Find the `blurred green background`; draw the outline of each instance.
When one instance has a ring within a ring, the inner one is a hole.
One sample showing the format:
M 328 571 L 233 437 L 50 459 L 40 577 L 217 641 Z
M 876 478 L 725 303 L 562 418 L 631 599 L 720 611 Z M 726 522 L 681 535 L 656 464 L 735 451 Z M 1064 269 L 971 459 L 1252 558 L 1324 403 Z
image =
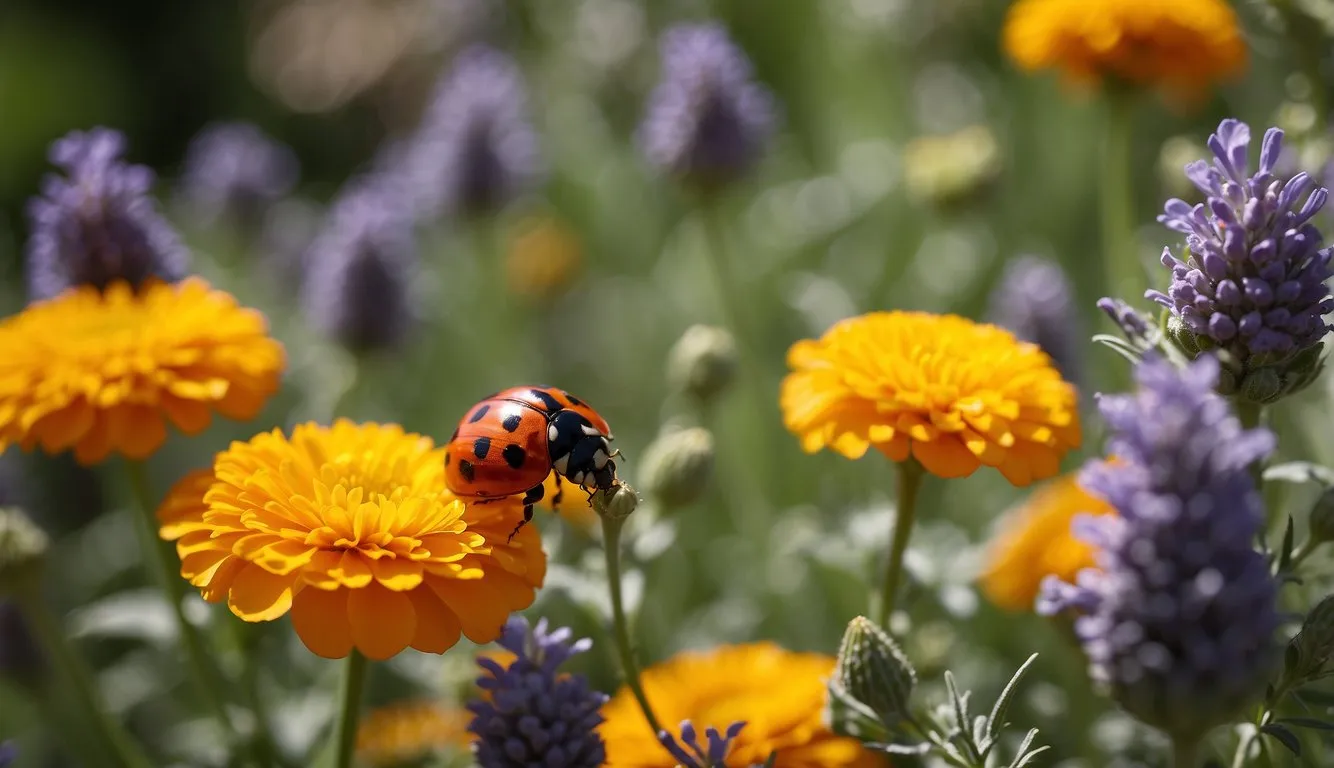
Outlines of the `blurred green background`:
M 1006 3 L 986 0 L 791 0 L 708 2 L 657 0 L 268 0 L 262 2 L 5 0 L 0 8 L 0 311 L 23 306 L 24 205 L 48 170 L 47 145 L 69 130 L 107 124 L 129 135 L 129 159 L 157 169 L 163 206 L 192 247 L 195 270 L 267 313 L 291 356 L 283 390 L 253 424 L 220 423 L 194 439 L 177 436 L 149 463 L 156 495 L 233 439 L 333 413 L 390 421 L 443 440 L 470 403 L 509 384 L 548 381 L 595 404 L 615 429 L 625 480 L 637 483 L 637 459 L 663 426 L 697 418 L 666 382 L 667 351 L 688 325 L 728 322 L 724 300 L 741 320 L 742 374 L 706 417 L 718 445 L 717 473 L 703 501 L 668 516 L 642 515 L 629 543 L 637 638 L 648 663 L 684 648 L 761 639 L 833 654 L 846 620 L 866 610 L 867 584 L 886 545 L 894 485 L 892 465 L 875 455 L 853 463 L 832 455 L 805 456 L 783 428 L 776 399 L 787 347 L 854 313 L 899 307 L 984 317 L 988 293 L 1007 260 L 1031 252 L 1060 261 L 1075 285 L 1082 335 L 1111 331 L 1092 306 L 1102 292 L 1098 203 L 1105 106 L 1097 94 L 1015 71 L 998 46 Z M 460 47 L 481 39 L 510 51 L 523 66 L 550 177 L 540 192 L 488 223 L 441 222 L 420 232 L 420 323 L 403 350 L 358 361 L 315 333 L 255 236 L 201 226 L 173 203 L 172 188 L 188 140 L 212 120 L 248 120 L 294 148 L 302 163 L 299 197 L 324 203 L 387 143 L 411 133 L 435 79 Z M 56 538 L 48 590 L 96 668 L 109 704 L 163 765 L 224 765 L 176 655 L 169 616 L 140 565 L 121 461 L 83 472 L 69 460 L 11 452 L 2 458 L 4 499 L 24 504 Z M 1043 652 L 1013 719 L 1055 746 L 1047 765 L 1134 766 L 1143 735 L 1091 691 L 1078 655 L 1059 629 L 1039 617 L 1005 614 L 987 604 L 971 584 L 995 520 L 1025 493 L 984 469 L 966 480 L 927 483 L 910 560 L 908 650 L 927 681 L 947 667 L 987 702 L 1030 651 Z M 658 70 L 656 36 L 670 23 L 708 17 L 722 19 L 783 106 L 783 127 L 761 167 L 717 203 L 724 245 L 741 290 L 719 295 L 698 208 L 642 161 L 632 137 Z M 1240 8 L 1253 58 L 1244 76 L 1189 108 L 1146 95 L 1137 106 L 1133 172 L 1141 254 L 1149 265 L 1175 237 L 1152 218 L 1180 179 L 1159 171 L 1164 141 L 1185 135 L 1203 158 L 1203 141 L 1222 117 L 1239 116 L 1258 133 L 1304 100 L 1290 48 L 1249 3 Z M 295 756 L 322 733 L 335 667 L 305 653 L 283 621 L 251 628 L 241 649 L 224 626 L 235 619 L 218 605 L 205 613 L 232 670 L 268 697 L 280 740 Z M 601 613 L 606 595 L 595 538 L 542 514 L 552 573 L 533 610 L 595 639 L 595 650 L 575 664 L 609 692 L 618 680 Z M 996 142 L 996 171 L 944 201 L 907 182 L 912 139 L 984 125 Z M 15 672 L 32 669 L 0 638 L 0 735 L 19 738 L 22 766 L 73 765 Z M 533 220 L 552 222 L 578 245 L 580 269 L 550 291 L 518 292 L 504 269 L 517 238 Z M 467 641 L 441 659 L 408 652 L 373 671 L 370 705 L 427 694 L 450 697 L 471 673 Z M 1328 388 L 1323 382 L 1279 410 L 1284 455 L 1330 460 Z M 1125 376 L 1119 358 L 1089 345 L 1081 378 L 1086 395 Z M 1068 469 L 1099 451 L 1099 428 L 1090 413 L 1084 452 L 1066 461 Z

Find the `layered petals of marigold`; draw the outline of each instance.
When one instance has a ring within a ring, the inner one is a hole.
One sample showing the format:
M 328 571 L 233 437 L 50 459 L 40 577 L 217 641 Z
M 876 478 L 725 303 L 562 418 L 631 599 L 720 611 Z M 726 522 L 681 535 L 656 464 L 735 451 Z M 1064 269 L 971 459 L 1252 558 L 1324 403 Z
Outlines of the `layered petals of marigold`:
M 1029 70 L 1056 68 L 1074 81 L 1097 82 L 1108 77 L 1145 86 L 1161 86 L 1187 94 L 1196 94 L 1215 82 L 1239 73 L 1247 62 L 1247 49 L 1236 13 L 1225 0 L 1019 0 L 1010 7 L 1003 31 L 1003 49 L 1022 68 Z
M 1012 513 L 1001 524 L 1000 532 L 990 545 L 986 567 L 980 579 L 981 589 L 992 602 L 1002 608 L 1014 611 L 1032 611 L 1043 580 L 1047 575 L 1056 575 L 1063 581 L 1074 583 L 1076 574 L 1083 569 L 1096 567 L 1094 548 L 1077 537 L 1071 529 L 1076 516 L 1114 514 L 1115 510 L 1106 502 L 1087 493 L 1077 482 L 1077 474 L 1071 473 L 1040 486 Z
M 523 513 L 518 501 L 468 506 L 444 489 L 444 449 L 397 426 L 339 420 L 331 427 L 301 424 L 288 437 L 278 429 L 232 445 L 216 457 L 212 470 L 187 476 L 170 492 L 158 513 L 162 538 L 175 541 L 183 575 L 210 602 L 226 601 L 233 614 L 249 622 L 273 620 L 290 613 L 295 631 L 310 651 L 325 658 L 343 658 L 355 648 L 371 659 L 387 659 L 408 648 L 440 654 L 457 643 L 461 635 L 478 644 L 496 639 L 509 613 L 529 607 L 545 576 L 546 561 L 536 526 L 526 526 L 506 542 Z
M 148 282 L 136 293 L 124 282 L 113 283 L 103 292 L 91 287 L 74 288 L 50 300 L 38 302 L 0 324 L 0 451 L 10 444 L 55 453 L 71 449 L 79 463 L 92 466 L 114 453 L 133 459 L 147 458 L 166 441 L 168 421 L 186 434 L 197 434 L 209 426 L 213 411 L 240 421 L 254 418 L 277 389 L 286 358 L 282 346 L 268 335 L 266 320 L 258 311 L 241 307 L 233 297 L 195 277 L 176 283 Z
M 700 732 L 710 725 L 722 731 L 736 721 L 747 722 L 728 755 L 728 765 L 761 765 L 777 750 L 776 768 L 871 768 L 885 764 L 878 756 L 865 750 L 857 740 L 834 735 L 821 720 L 826 698 L 825 682 L 834 670 L 835 658 L 824 655 L 792 652 L 768 642 L 719 647 L 711 651 L 683 653 L 643 671 L 642 684 L 658 718 L 665 724 L 691 720 Z M 677 762 L 659 743 L 628 689 L 623 688 L 604 707 L 600 732 L 606 743 L 609 768 L 675 768 Z
M 813 453 L 827 447 L 850 459 L 861 458 L 872 446 L 899 463 L 913 457 L 932 474 L 948 478 L 968 476 L 982 465 L 994 467 L 1018 487 L 1057 474 L 1061 457 L 1081 441 L 1076 389 L 1062 378 L 1049 357 L 1035 345 L 1018 341 L 1009 331 L 956 316 L 897 311 L 872 313 L 839 322 L 820 339 L 799 341 L 788 352 L 789 374 L 782 383 L 781 404 L 786 427 L 799 437 L 804 450 Z

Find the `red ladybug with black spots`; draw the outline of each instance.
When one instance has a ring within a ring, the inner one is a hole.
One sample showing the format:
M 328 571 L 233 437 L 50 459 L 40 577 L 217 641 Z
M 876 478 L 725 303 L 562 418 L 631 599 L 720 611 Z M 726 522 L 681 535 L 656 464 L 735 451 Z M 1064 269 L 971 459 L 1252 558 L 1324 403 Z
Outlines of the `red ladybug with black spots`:
M 524 520 L 515 529 L 515 533 L 531 520 L 534 505 L 544 497 L 544 481 L 553 471 L 591 492 L 613 487 L 616 482 L 615 455 L 609 444 L 613 438 L 607 421 L 583 401 L 560 389 L 546 386 L 521 386 L 508 389 L 481 400 L 466 412 L 446 447 L 445 476 L 447 487 L 457 497 L 485 503 L 523 494 Z

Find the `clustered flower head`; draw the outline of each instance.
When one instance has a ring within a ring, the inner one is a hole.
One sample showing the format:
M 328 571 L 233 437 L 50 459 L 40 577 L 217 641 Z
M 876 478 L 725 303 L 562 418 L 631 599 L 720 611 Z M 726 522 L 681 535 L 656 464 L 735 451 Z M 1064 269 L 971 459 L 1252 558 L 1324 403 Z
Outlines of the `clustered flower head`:
M 1173 313 L 1191 337 L 1177 341 L 1187 348 L 1220 349 L 1225 365 L 1224 394 L 1240 389 L 1250 398 L 1265 402 L 1296 390 L 1314 378 L 1320 342 L 1329 329 L 1322 316 L 1334 309 L 1325 281 L 1334 274 L 1330 264 L 1334 249 L 1322 246 L 1323 236 L 1311 221 L 1327 202 L 1328 193 L 1302 172 L 1285 181 L 1273 175 L 1282 147 L 1282 131 L 1271 127 L 1264 135 L 1257 172 L 1249 174 L 1248 161 L 1250 130 L 1246 124 L 1228 118 L 1208 140 L 1215 163 L 1199 161 L 1186 166 L 1186 175 L 1206 196 L 1206 202 L 1193 206 L 1177 198 L 1168 201 L 1159 221 L 1186 236 L 1186 254 L 1179 260 L 1166 248 L 1161 261 L 1172 270 L 1173 278 L 1167 293 L 1152 291 L 1148 295 Z
M 508 540 L 523 512 L 517 500 L 469 507 L 444 490 L 444 447 L 392 424 L 359 424 L 340 419 L 331 426 L 300 424 L 288 435 L 276 429 L 232 445 L 216 456 L 212 469 L 191 473 L 174 487 L 158 512 L 161 537 L 175 541 L 183 575 L 208 602 L 226 602 L 234 615 L 248 622 L 271 621 L 289 613 L 296 633 L 311 652 L 326 658 L 345 658 L 354 648 L 370 659 L 385 660 L 410 647 L 426 653 L 443 653 L 464 636 L 478 644 L 493 641 L 510 613 L 530 606 L 545 576 L 546 561 L 535 526 L 526 526 Z
M 150 195 L 155 176 L 147 166 L 127 164 L 122 158 L 127 143 L 123 134 L 103 127 L 84 132 L 75 131 L 52 143 L 48 159 L 65 173 L 44 178 L 41 195 L 31 199 L 27 209 L 31 227 L 26 253 L 30 299 L 38 300 L 53 297 L 71 287 L 85 285 L 101 290 L 120 280 L 137 289 L 152 278 L 170 281 L 178 280 L 186 274 L 187 252 Z
M 883 764 L 855 739 L 834 734 L 825 722 L 826 681 L 834 672 L 835 658 L 819 654 L 791 652 L 767 641 L 683 653 L 642 671 L 641 682 L 646 696 L 662 722 L 681 723 L 688 720 L 699 727 L 729 728 L 723 735 L 729 737 L 727 766 L 763 765 L 776 750 L 777 765 L 804 768 L 835 766 L 842 768 L 869 768 Z M 677 768 L 680 757 L 667 749 L 647 726 L 630 689 L 622 688 L 602 710 L 607 721 L 599 729 L 607 744 L 607 764 L 621 768 Z M 736 723 L 747 723 L 738 733 L 732 733 Z
M 661 43 L 662 79 L 651 95 L 639 137 L 646 159 L 659 169 L 706 186 L 726 182 L 744 174 L 756 164 L 776 125 L 774 97 L 764 88 L 754 82 L 751 63 L 719 24 L 682 24 L 665 31 Z
M 700 744 L 697 730 L 691 721 L 685 720 L 680 725 L 678 737 L 664 730 L 659 733 L 659 740 L 663 745 L 679 763 L 680 768 L 726 768 L 726 760 L 734 741 L 746 725 L 746 722 L 734 722 L 723 733 L 711 726 L 706 728 L 706 743 Z
M 1277 587 L 1264 556 L 1253 547 L 1264 518 L 1261 500 L 1247 467 L 1272 451 L 1276 440 L 1266 429 L 1244 430 L 1224 399 L 1213 392 L 1219 366 L 1211 357 L 1203 357 L 1182 370 L 1158 357 L 1147 357 L 1136 370 L 1136 393 L 1101 398 L 1100 410 L 1112 433 L 1108 449 L 1118 460 L 1094 462 L 1081 473 L 1080 483 L 1115 508 L 1117 514 L 1079 521 L 1079 532 L 1097 548 L 1097 568 L 1082 571 L 1073 585 L 1051 575 L 1044 584 L 1040 610 L 1048 614 L 1069 608 L 1080 615 L 1074 626 L 1089 659 L 1090 672 L 1131 715 L 1174 736 L 1193 740 L 1234 715 L 1264 689 L 1273 658 Z
M 827 447 L 852 460 L 875 448 L 897 463 L 914 458 L 928 471 L 940 477 L 964 477 L 984 465 L 995 467 L 1012 483 L 1021 486 L 1057 474 L 1061 457 L 1082 441 L 1075 388 L 1063 379 L 1048 356 L 1036 345 L 1017 340 L 1010 331 L 951 315 L 896 311 L 871 313 L 839 322 L 817 340 L 803 340 L 793 345 L 788 354 L 789 374 L 782 383 L 781 404 L 786 427 L 800 438 L 803 449 L 811 453 Z
M 1161 86 L 1186 98 L 1195 97 L 1213 83 L 1237 74 L 1247 62 L 1247 49 L 1236 14 L 1227 0 L 1186 0 L 1130 2 L 1123 0 L 1018 0 L 1010 7 L 1003 31 L 1004 51 L 1025 70 L 1056 68 L 1073 81 L 1100 83 L 1110 81 L 1150 87 Z
M 519 67 L 507 54 L 480 44 L 461 52 L 440 82 L 410 146 L 404 147 L 397 164 L 404 164 L 418 216 L 429 219 L 453 213 L 482 214 L 497 211 L 539 183 L 545 171 L 537 136 L 528 117 L 527 94 Z
M 583 675 L 561 675 L 557 670 L 573 655 L 587 651 L 592 642 L 585 638 L 571 643 L 572 632 L 567 627 L 548 632 L 545 618 L 530 630 L 527 620 L 517 616 L 509 618 L 497 642 L 516 656 L 506 666 L 484 655 L 476 661 L 484 670 L 477 684 L 490 697 L 467 705 L 475 715 L 468 729 L 478 736 L 474 753 L 481 768 L 520 768 L 537 764 L 554 768 L 599 768 L 607 761 L 606 748 L 596 728 L 604 721 L 600 709 L 608 697 L 590 688 Z
M 290 192 L 297 180 L 300 166 L 292 149 L 268 136 L 258 127 L 250 123 L 229 122 L 209 125 L 192 140 L 186 152 L 179 191 L 185 202 L 209 224 L 224 219 L 247 226 L 258 225 L 266 208 Z
M 391 349 L 404 342 L 417 317 L 411 290 L 418 258 L 412 222 L 403 198 L 391 191 L 383 179 L 371 178 L 355 182 L 331 208 L 323 228 L 309 246 L 304 262 L 307 270 L 302 300 L 314 326 L 355 353 Z
M 103 292 L 88 285 L 30 306 L 0 323 L 0 449 L 9 444 L 56 453 L 72 449 L 79 464 L 97 464 L 113 453 L 137 460 L 148 457 L 166 441 L 168 421 L 186 434 L 198 434 L 210 424 L 213 411 L 236 420 L 254 419 L 277 388 L 285 362 L 284 348 L 269 335 L 266 320 L 258 311 L 239 306 L 235 298 L 192 276 L 173 285 L 154 280 L 144 283 L 136 293 L 126 281 L 113 282 Z
M 1050 356 L 1068 380 L 1077 382 L 1080 369 L 1082 337 L 1079 333 L 1079 319 L 1074 307 L 1074 289 L 1067 274 L 1057 262 L 1033 256 L 1024 256 L 1009 262 L 991 296 L 990 315 L 994 323 L 1010 330 L 1021 340 L 1035 343 Z

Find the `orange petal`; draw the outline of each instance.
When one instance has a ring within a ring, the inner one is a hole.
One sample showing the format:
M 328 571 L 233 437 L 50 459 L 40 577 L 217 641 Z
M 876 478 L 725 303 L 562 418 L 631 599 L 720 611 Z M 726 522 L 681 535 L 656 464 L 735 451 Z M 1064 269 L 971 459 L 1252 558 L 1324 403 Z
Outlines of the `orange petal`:
M 980 465 L 980 461 L 964 444 L 956 435 L 942 435 L 939 439 L 931 441 L 912 441 L 912 454 L 923 466 L 926 470 L 939 477 L 946 478 L 956 478 L 971 475 Z
M 386 557 L 373 561 L 370 565 L 370 569 L 377 582 L 389 589 L 395 591 L 402 591 L 413 590 L 421 585 L 423 577 L 423 567 L 421 563 L 399 558 Z
M 289 576 L 275 575 L 252 563 L 248 563 L 235 575 L 229 595 L 229 607 L 236 616 L 250 622 L 273 620 L 288 612 L 291 606 L 293 579 Z
M 382 660 L 390 658 L 405 649 L 415 638 L 417 621 L 412 601 L 403 593 L 391 591 L 374 582 L 363 589 L 349 590 L 348 613 L 353 641 L 359 651 L 371 659 Z
M 463 633 L 472 641 L 478 643 L 492 642 L 498 636 L 509 614 L 527 607 L 535 597 L 534 589 L 515 576 L 492 568 L 483 579 L 464 581 L 427 576 L 426 582 L 460 619 Z
M 125 412 L 127 421 L 119 436 L 120 449 L 130 459 L 145 459 L 152 455 L 166 440 L 166 429 L 161 414 L 152 408 L 145 406 L 133 406 L 117 409 Z
M 443 653 L 459 641 L 461 633 L 461 626 L 458 619 L 430 588 L 423 585 L 406 593 L 414 608 L 416 615 L 416 630 L 410 646 L 417 650 L 429 653 Z
M 62 451 L 75 443 L 92 429 L 95 419 L 95 411 L 81 397 L 42 418 L 33 430 L 38 436 L 44 450 L 54 453 Z
M 346 657 L 353 647 L 348 604 L 349 589 L 327 590 L 308 588 L 298 591 L 293 599 L 291 617 L 294 630 L 307 648 L 317 656 L 330 659 L 338 659 Z

